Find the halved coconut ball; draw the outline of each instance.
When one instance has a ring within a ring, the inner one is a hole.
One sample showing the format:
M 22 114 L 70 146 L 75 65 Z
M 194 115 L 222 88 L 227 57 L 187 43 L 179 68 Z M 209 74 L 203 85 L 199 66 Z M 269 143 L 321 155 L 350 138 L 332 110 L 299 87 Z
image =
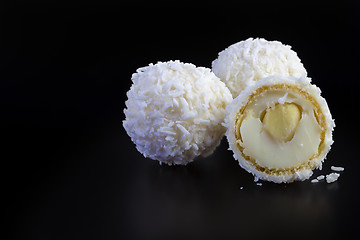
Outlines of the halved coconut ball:
M 309 179 L 313 169 L 320 168 L 333 142 L 332 137 L 332 132 L 335 125 L 326 102 L 320 95 L 320 89 L 310 83 L 310 78 L 302 78 L 286 77 L 278 75 L 272 75 L 248 86 L 226 109 L 227 113 L 225 120 L 228 129 L 226 134 L 230 147 L 239 163 L 244 169 L 261 179 L 278 183 Z
M 219 144 L 226 131 L 223 123 L 226 106 L 231 103 L 232 97 L 230 92 L 223 82 L 212 73 L 210 69 L 176 61 L 160 62 L 139 69 L 132 76 L 133 83 L 127 94 L 128 99 L 124 110 L 125 118 L 123 125 L 126 131 L 136 145 L 137 149 L 146 157 L 171 165 L 176 164 L 184 165 L 192 161 L 197 157 L 210 155 Z
M 299 77 L 308 75 L 300 59 L 295 51 L 293 51 L 289 45 L 285 45 L 278 41 L 268 41 L 262 38 L 249 38 L 249 39 L 235 43 L 219 53 L 217 59 L 212 62 L 212 70 L 226 85 L 230 90 L 234 98 L 238 96 L 241 91 L 245 89 L 246 86 L 261 79 L 271 75 L 278 74 L 278 75 Z

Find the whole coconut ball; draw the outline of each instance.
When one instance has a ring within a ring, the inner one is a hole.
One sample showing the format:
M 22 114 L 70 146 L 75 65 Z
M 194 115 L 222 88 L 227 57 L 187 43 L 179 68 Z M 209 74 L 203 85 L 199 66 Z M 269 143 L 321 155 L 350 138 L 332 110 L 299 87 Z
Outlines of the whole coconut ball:
M 139 69 L 132 76 L 132 85 L 127 94 L 128 99 L 124 110 L 125 118 L 123 125 L 126 131 L 136 145 L 137 150 L 147 157 L 170 165 L 175 164 L 185 165 L 199 156 L 205 157 L 211 154 L 219 144 L 226 130 L 223 124 L 225 108 L 232 100 L 231 93 L 224 83 L 212 73 L 210 69 L 176 61 L 160 62 Z
M 299 77 L 308 75 L 296 52 L 292 50 L 290 46 L 285 45 L 278 41 L 270 41 L 260 38 L 250 38 L 244 41 L 241 41 L 230 46 L 218 54 L 218 58 L 212 62 L 212 70 L 226 85 L 231 91 L 233 98 L 237 97 L 240 92 L 244 90 L 246 86 L 265 77 L 276 74 L 276 75 Z

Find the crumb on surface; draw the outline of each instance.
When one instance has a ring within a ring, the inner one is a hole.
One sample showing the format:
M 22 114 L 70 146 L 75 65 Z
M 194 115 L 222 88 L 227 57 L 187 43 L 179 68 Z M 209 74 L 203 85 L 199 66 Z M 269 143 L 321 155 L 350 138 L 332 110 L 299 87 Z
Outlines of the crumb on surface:
M 327 175 L 326 174 L 326 179 L 327 183 L 331 183 L 337 181 L 340 175 L 341 174 L 335 173 L 331 173 Z
M 336 171 L 344 171 L 344 168 L 342 167 L 331 166 L 331 170 Z
M 320 175 L 315 179 L 319 180 L 319 181 L 324 179 L 326 177 L 324 175 Z

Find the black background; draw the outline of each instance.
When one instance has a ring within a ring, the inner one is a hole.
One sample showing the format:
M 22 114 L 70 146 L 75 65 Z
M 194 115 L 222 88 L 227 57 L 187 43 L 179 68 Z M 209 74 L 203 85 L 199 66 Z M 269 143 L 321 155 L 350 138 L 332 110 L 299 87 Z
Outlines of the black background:
M 359 69 L 357 13 L 359 9 L 351 1 L 255 1 L 229 1 L 207 2 L 185 1 L 139 1 L 68 3 L 61 1 L 1 2 L 0 13 L 0 80 L 2 155 L 2 179 L 4 206 L 7 234 L 12 239 L 106 239 L 213 238 L 230 237 L 250 239 L 265 238 L 296 238 L 337 237 L 358 235 L 358 223 L 357 178 L 359 163 L 358 117 Z M 260 187 L 255 184 L 252 176 L 241 169 L 233 158 L 225 138 L 214 154 L 185 166 L 169 167 L 145 158 L 138 152 L 122 127 L 126 95 L 131 83 L 131 75 L 136 69 L 158 61 L 178 60 L 209 68 L 219 52 L 232 44 L 249 37 L 262 37 L 268 40 L 278 40 L 291 46 L 297 52 L 314 83 L 321 88 L 336 122 L 334 137 L 335 142 L 321 171 L 315 170 L 314 176 L 330 173 L 330 165 L 346 167 L 338 181 L 332 184 L 303 182 L 288 184 L 277 184 L 265 182 Z

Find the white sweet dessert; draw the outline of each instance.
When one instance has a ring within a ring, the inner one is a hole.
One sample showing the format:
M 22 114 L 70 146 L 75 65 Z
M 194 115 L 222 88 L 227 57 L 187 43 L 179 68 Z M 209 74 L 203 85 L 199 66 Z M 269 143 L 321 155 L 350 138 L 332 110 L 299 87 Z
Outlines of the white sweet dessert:
M 226 109 L 227 113 L 225 120 L 228 129 L 226 134 L 230 147 L 239 163 L 244 169 L 263 180 L 272 181 L 277 183 L 308 179 L 312 174 L 312 169 L 321 168 L 322 163 L 332 144 L 332 132 L 335 125 L 326 102 L 320 95 L 320 89 L 310 83 L 310 79 L 305 77 L 298 78 L 273 75 L 249 85 Z
M 290 46 L 285 45 L 278 41 L 270 41 L 260 38 L 249 38 L 249 39 L 235 43 L 219 53 L 217 59 L 212 62 L 212 70 L 226 85 L 230 90 L 234 98 L 238 96 L 241 91 L 244 90 L 247 85 L 257 81 L 268 76 L 276 74 L 286 76 L 293 76 L 297 78 L 308 75 L 296 52 L 292 50 Z
M 170 165 L 175 164 L 185 165 L 200 156 L 209 156 L 219 144 L 226 130 L 223 124 L 225 108 L 232 100 L 231 94 L 227 87 L 208 68 L 198 67 L 194 65 L 177 61 L 159 62 L 139 69 L 132 76 L 133 83 L 127 94 L 128 99 L 124 110 L 125 118 L 123 125 L 126 131 L 138 149 L 144 156 Z

